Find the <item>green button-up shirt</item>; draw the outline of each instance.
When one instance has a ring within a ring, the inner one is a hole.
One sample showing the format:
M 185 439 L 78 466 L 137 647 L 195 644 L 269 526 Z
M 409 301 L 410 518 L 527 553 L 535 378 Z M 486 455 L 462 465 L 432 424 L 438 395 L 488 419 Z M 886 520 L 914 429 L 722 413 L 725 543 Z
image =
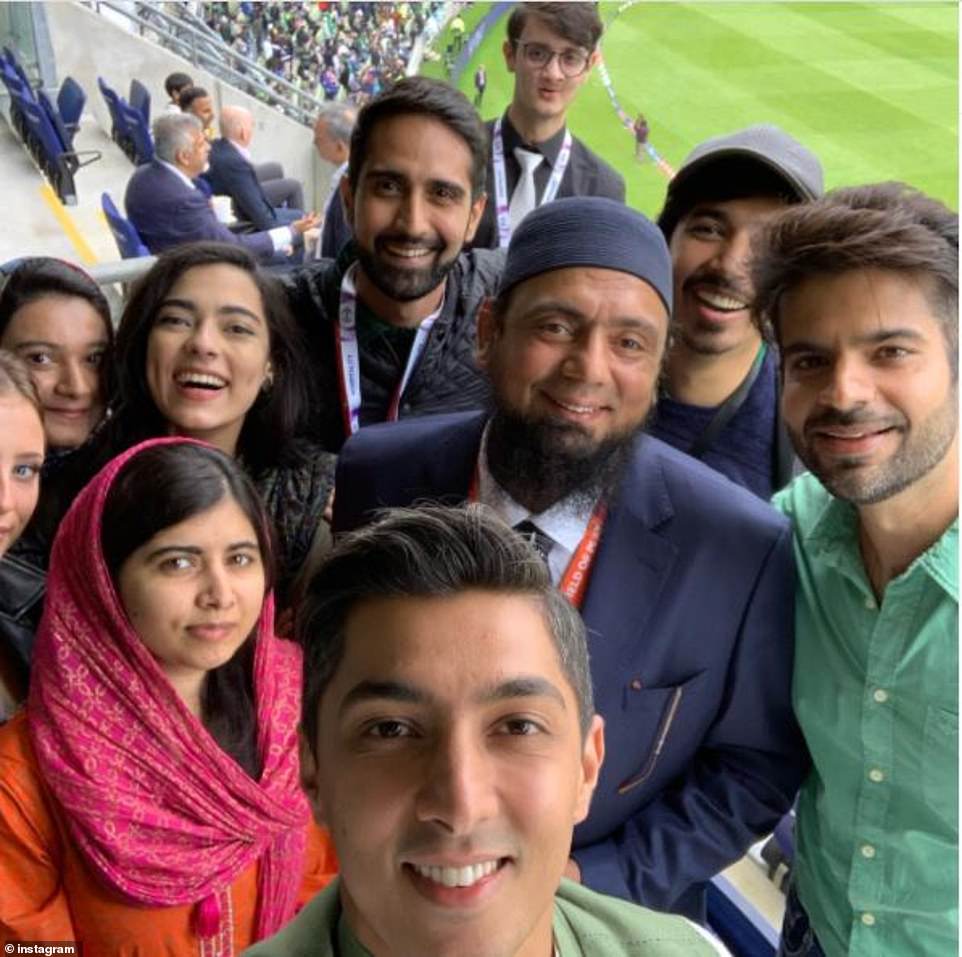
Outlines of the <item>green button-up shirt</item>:
M 831 496 L 811 475 L 802 476 L 775 498 L 775 504 L 794 520 L 798 579 L 793 703 L 813 760 L 813 769 L 799 796 L 795 885 L 826 955 L 955 957 L 958 953 L 958 520 L 902 574 L 887 585 L 881 604 L 876 601 L 859 553 L 855 507 Z

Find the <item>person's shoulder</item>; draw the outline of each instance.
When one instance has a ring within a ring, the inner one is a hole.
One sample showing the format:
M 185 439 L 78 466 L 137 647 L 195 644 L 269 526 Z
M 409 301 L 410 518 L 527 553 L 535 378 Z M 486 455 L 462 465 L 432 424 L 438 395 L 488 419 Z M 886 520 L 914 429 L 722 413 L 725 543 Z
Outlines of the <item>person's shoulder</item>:
M 644 954 L 651 957 L 714 957 L 726 952 L 703 935 L 693 924 L 679 916 L 657 913 L 632 902 L 599 893 L 574 882 L 563 880 L 555 897 L 556 912 L 555 933 L 560 957 L 602 954 L 611 957 Z
M 621 174 L 605 160 L 588 146 L 580 138 L 574 136 L 574 149 L 581 153 L 581 162 L 591 169 L 596 185 L 593 195 L 608 196 L 612 198 L 623 200 L 625 193 L 625 181 Z
M 706 464 L 650 435 L 644 433 L 636 444 L 634 463 L 635 473 L 644 481 L 645 473 L 653 467 L 659 469 L 672 500 L 677 514 L 683 512 L 694 521 L 708 523 L 708 527 L 717 528 L 721 525 L 743 525 L 746 531 L 756 529 L 779 533 L 787 527 L 787 520 L 768 503 Z
M 277 933 L 242 952 L 242 957 L 331 957 L 335 954 L 334 943 L 340 910 L 338 880 L 335 880 L 306 904 L 295 917 Z
M 324 311 L 327 299 L 333 290 L 339 288 L 339 278 L 337 259 L 321 259 L 303 265 L 287 273 L 281 280 L 292 307 L 302 306 L 306 300 Z
M 773 497 L 772 502 L 775 507 L 790 519 L 798 532 L 802 534 L 814 525 L 835 499 L 812 473 L 805 472 L 795 478 L 792 482 Z
M 448 441 L 452 437 L 480 435 L 488 413 L 479 411 L 469 411 L 420 416 L 366 426 L 348 439 L 340 454 L 340 462 L 361 460 L 376 460 L 383 456 L 385 463 L 395 452 L 408 457 L 416 454 L 419 447 Z
M 486 296 L 492 296 L 496 293 L 504 268 L 507 250 L 499 248 L 493 249 L 473 248 L 462 252 L 457 259 L 457 273 L 460 284 L 472 291 L 481 293 Z

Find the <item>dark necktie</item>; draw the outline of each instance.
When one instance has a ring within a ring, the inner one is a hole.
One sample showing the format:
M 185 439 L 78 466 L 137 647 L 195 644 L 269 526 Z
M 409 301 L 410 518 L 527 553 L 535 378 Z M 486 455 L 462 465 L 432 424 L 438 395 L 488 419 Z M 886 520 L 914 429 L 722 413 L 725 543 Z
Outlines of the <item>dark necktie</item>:
M 542 532 L 529 520 L 524 520 L 514 526 L 514 530 L 520 534 L 535 550 L 547 566 L 548 556 L 554 544 L 553 540 Z

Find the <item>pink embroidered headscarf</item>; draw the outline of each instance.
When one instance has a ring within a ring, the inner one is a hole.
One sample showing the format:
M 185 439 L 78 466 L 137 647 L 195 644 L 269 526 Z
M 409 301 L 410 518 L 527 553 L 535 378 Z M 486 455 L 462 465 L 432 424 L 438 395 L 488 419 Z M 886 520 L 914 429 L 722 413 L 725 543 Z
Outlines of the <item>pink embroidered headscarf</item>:
M 301 688 L 300 648 L 273 635 L 273 597 L 267 594 L 257 627 L 253 677 L 261 776 L 257 782 L 223 751 L 174 690 L 132 627 L 111 580 L 101 548 L 101 528 L 106 494 L 125 463 L 144 449 L 185 439 L 148 440 L 113 459 L 80 493 L 62 522 L 52 550 L 45 609 L 36 640 L 28 705 L 31 738 L 44 779 L 65 813 L 69 829 L 88 862 L 107 884 L 135 903 L 160 907 L 197 903 L 198 930 L 204 937 L 218 931 L 218 903 L 231 883 L 255 860 L 260 860 L 255 940 L 270 935 L 292 917 L 303 874 L 308 806 L 299 786 L 296 738 Z

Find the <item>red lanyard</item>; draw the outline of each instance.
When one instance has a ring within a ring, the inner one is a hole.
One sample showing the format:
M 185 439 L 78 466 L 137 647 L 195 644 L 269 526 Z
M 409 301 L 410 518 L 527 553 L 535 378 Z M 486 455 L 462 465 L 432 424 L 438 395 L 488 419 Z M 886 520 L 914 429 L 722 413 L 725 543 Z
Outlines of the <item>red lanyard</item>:
M 599 500 L 592 513 L 585 531 L 561 578 L 559 589 L 576 609 L 580 609 L 583 603 L 604 525 L 607 510 L 605 504 Z M 476 468 L 469 487 L 468 500 L 474 502 L 479 501 L 479 472 Z

